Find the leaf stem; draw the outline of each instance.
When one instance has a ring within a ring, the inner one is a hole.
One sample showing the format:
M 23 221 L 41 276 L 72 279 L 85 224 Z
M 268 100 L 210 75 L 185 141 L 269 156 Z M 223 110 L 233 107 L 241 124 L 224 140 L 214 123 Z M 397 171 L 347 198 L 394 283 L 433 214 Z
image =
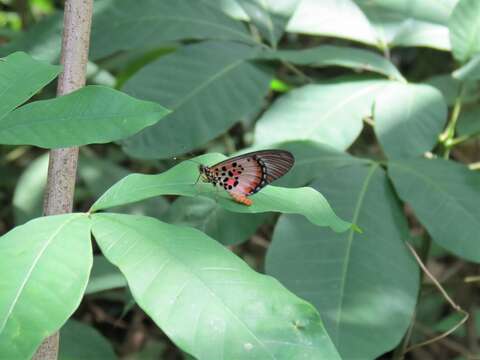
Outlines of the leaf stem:
M 453 147 L 471 139 L 480 135 L 480 131 L 458 137 L 450 140 L 448 144 L 449 147 Z
M 281 60 L 281 63 L 288 69 L 298 76 L 304 81 L 307 83 L 313 83 L 313 80 L 294 65 L 285 60 Z
M 460 88 L 459 93 L 456 98 L 452 112 L 447 126 L 443 132 L 439 137 L 439 141 L 443 144 L 444 148 L 443 158 L 448 159 L 449 157 L 451 148 L 457 144 L 452 142 L 454 137 L 456 125 L 461 111 L 464 93 L 466 88 L 463 83 Z

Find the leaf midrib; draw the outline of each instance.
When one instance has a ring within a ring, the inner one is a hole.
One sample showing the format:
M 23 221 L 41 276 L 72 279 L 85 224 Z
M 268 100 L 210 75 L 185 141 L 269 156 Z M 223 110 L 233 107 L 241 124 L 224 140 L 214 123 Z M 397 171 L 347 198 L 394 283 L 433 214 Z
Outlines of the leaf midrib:
M 310 138 L 315 135 L 315 131 L 325 123 L 323 122 L 334 114 L 340 109 L 347 105 L 349 103 L 357 100 L 357 98 L 372 92 L 376 90 L 380 87 L 385 86 L 385 82 L 381 80 L 381 83 L 375 83 L 369 86 L 362 88 L 358 91 L 349 96 L 345 99 L 334 106 L 323 115 L 318 120 L 313 126 L 304 133 L 304 138 Z
M 350 261 L 350 256 L 353 238 L 354 238 L 355 232 L 352 228 L 348 233 L 347 242 L 347 246 L 344 265 L 341 278 L 340 295 L 339 304 L 336 319 L 336 330 L 335 343 L 339 349 L 340 347 L 340 340 L 339 335 L 340 331 L 340 323 L 342 315 L 343 304 L 345 296 L 345 291 L 347 274 Z M 374 163 L 369 171 L 361 188 L 354 211 L 351 223 L 356 224 L 358 220 L 365 195 L 367 191 L 369 183 L 373 175 L 379 166 L 379 163 Z

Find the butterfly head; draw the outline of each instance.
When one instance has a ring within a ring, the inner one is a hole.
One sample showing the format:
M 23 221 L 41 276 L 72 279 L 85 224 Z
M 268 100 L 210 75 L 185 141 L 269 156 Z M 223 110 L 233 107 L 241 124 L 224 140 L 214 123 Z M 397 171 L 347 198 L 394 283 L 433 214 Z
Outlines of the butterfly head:
M 211 175 L 210 168 L 207 166 L 201 164 L 200 163 L 198 168 L 200 173 L 201 179 L 204 182 L 211 182 Z

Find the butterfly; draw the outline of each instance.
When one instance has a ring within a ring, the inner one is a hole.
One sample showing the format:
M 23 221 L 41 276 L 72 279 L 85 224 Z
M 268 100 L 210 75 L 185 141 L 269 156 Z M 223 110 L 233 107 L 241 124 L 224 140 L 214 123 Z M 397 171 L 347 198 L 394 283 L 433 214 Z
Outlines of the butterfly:
M 256 193 L 268 184 L 281 177 L 289 171 L 294 163 L 294 157 L 289 151 L 275 149 L 251 152 L 227 159 L 212 166 L 208 166 L 200 164 L 199 169 L 203 182 L 212 183 L 214 187 L 219 186 L 228 192 L 234 201 L 249 206 L 253 204 L 252 200 L 247 197 Z

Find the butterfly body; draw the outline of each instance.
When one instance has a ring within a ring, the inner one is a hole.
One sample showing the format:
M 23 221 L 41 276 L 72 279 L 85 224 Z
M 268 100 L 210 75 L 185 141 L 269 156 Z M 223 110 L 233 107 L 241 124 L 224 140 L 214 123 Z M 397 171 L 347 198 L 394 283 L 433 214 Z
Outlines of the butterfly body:
M 199 170 L 204 182 L 208 182 L 215 186 L 221 187 L 229 193 L 235 201 L 245 205 L 249 206 L 254 202 L 246 197 L 254 194 L 259 191 L 265 186 L 287 173 L 294 164 L 294 160 L 293 156 L 290 152 L 282 150 L 263 150 L 240 155 L 223 161 L 212 166 L 199 165 Z

